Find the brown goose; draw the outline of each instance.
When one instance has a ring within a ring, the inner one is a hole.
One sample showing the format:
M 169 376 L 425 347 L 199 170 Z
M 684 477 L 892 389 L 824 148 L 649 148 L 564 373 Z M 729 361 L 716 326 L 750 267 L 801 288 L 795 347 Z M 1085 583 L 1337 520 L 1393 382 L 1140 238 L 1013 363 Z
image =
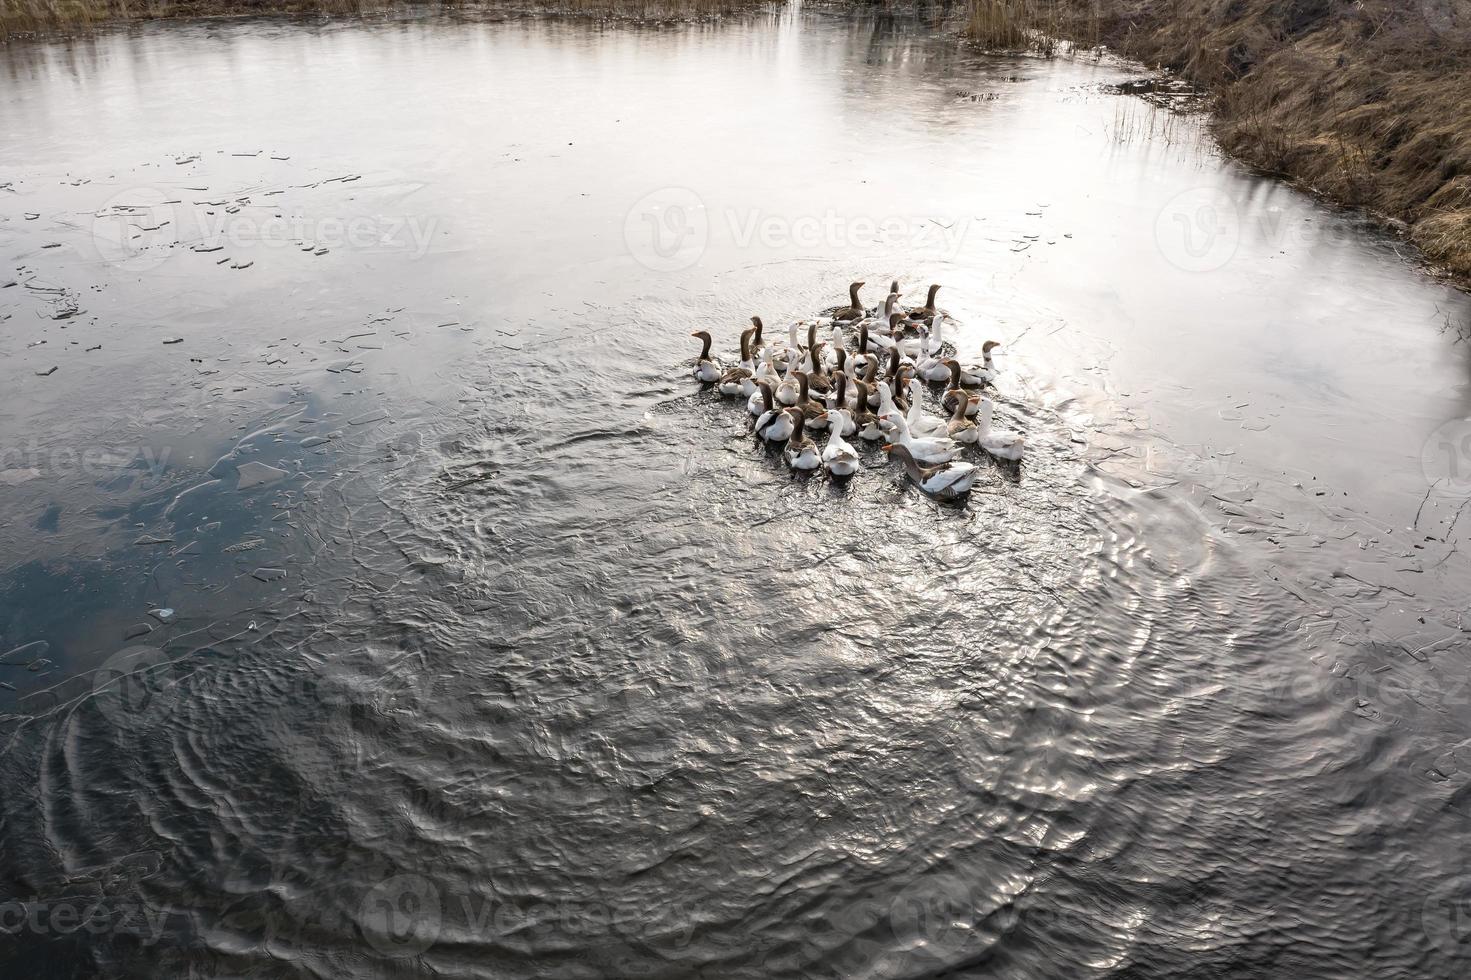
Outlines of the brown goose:
M 870 358 L 865 369 L 862 380 L 866 388 L 865 404 L 872 408 L 877 407 L 879 403 L 879 398 L 877 385 L 878 381 L 878 358 Z
M 949 358 L 941 362 L 951 370 L 951 387 L 972 386 L 979 386 L 991 382 L 991 372 L 983 367 L 979 368 L 975 367 L 966 368 L 953 358 Z
M 702 340 L 702 349 L 692 375 L 700 382 L 706 384 L 714 384 L 721 376 L 721 369 L 719 365 L 711 356 L 712 338 L 708 331 L 694 331 L 690 335 Z
M 765 409 L 755 422 L 753 430 L 755 434 L 768 441 L 775 442 L 783 441 L 791 435 L 793 428 L 791 417 L 784 409 L 780 409 L 776 406 L 772 386 L 768 382 L 762 381 L 757 383 L 764 399 Z
M 942 407 L 949 412 L 955 412 L 958 406 L 964 405 L 965 410 L 964 414 L 968 417 L 976 417 L 980 407 L 980 395 L 972 393 L 962 388 L 954 387 L 946 391 L 942 399 Z
M 803 412 L 794 407 L 784 410 L 792 417 L 794 430 L 788 441 L 783 453 L 786 462 L 792 469 L 808 471 L 818 468 L 821 464 L 821 456 L 814 441 L 806 436 L 805 431 L 807 424 Z
M 941 287 L 939 284 L 930 284 L 925 306 L 909 310 L 909 320 L 924 320 L 935 316 L 937 312 L 935 305 L 936 296 Z
M 877 417 L 869 408 L 869 387 L 866 381 L 857 381 L 855 387 L 856 391 L 855 406 L 852 414 L 858 436 L 867 441 L 876 441 L 884 437 Z
M 835 349 L 835 355 L 834 376 L 838 372 L 846 372 L 847 351 L 843 348 L 839 347 Z
M 809 376 L 806 372 L 794 371 L 793 375 L 799 384 L 799 392 L 798 397 L 793 407 L 801 410 L 807 426 L 815 430 L 824 430 L 828 424 L 825 418 L 826 406 L 812 398 L 809 385 Z
M 952 416 L 948 422 L 946 427 L 949 437 L 956 442 L 966 444 L 974 444 L 979 440 L 980 431 L 976 424 L 967 417 L 970 406 L 970 401 L 967 395 L 963 402 L 957 396 Z M 976 403 L 979 408 L 979 398 Z M 966 394 L 961 390 L 961 395 Z
M 811 391 L 820 395 L 826 395 L 831 388 L 831 378 L 821 363 L 821 349 L 815 345 L 810 347 L 808 351 L 811 367 L 807 374 L 808 384 Z
M 859 289 L 866 283 L 859 281 L 850 284 L 849 288 L 850 304 L 848 308 L 837 311 L 834 315 L 834 319 L 838 321 L 850 321 L 862 319 L 865 312 L 858 295 Z
M 751 356 L 750 340 L 755 328 L 750 328 L 740 334 L 741 362 L 737 365 L 726 369 L 720 378 L 717 387 L 721 394 L 730 397 L 744 394 L 749 395 L 754 389 L 754 367 Z

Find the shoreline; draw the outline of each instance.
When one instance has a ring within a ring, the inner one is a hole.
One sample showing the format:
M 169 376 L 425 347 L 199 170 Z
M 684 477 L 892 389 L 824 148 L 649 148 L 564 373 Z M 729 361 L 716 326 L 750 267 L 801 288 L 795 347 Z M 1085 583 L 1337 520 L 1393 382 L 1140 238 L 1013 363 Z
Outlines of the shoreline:
M 61 39 L 86 30 L 162 21 L 268 17 L 318 17 L 369 18 L 428 12 L 452 12 L 498 20 L 519 17 L 550 16 L 635 23 L 694 23 L 775 6 L 780 0 L 546 0 L 511 0 L 502 3 L 479 0 L 72 0 L 11 0 L 0 9 L 0 45 L 14 41 L 44 41 Z
M 1244 0 L 1226 7 L 1208 0 L 971 0 L 966 34 L 986 46 L 1049 48 L 1058 37 L 1082 47 L 1097 46 L 1189 82 L 1207 94 L 1211 130 L 1224 152 L 1263 174 L 1282 179 L 1328 201 L 1368 212 L 1416 247 L 1432 276 L 1471 289 L 1471 123 L 1463 108 L 1471 102 L 1471 0 L 1446 0 L 1406 5 L 1384 0 L 1366 0 L 1354 5 L 1309 0 L 1285 5 L 1266 0 Z

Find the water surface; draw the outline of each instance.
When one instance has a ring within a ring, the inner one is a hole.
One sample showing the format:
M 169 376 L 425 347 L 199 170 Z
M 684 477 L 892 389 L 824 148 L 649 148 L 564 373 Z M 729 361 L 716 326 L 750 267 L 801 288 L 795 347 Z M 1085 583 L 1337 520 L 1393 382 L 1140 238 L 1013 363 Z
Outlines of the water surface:
M 7 384 L 0 410 L 0 652 L 5 834 L 0 845 L 8 969 L 51 976 L 561 976 L 1452 977 L 1464 973 L 1467 845 L 1466 474 L 1456 438 L 1470 399 L 1466 297 L 1436 284 L 1382 231 L 1219 158 L 1199 121 L 1111 91 L 1138 71 L 1102 58 L 988 57 L 915 23 L 810 14 L 656 31 L 426 17 L 371 25 L 257 21 L 159 25 L 7 49 L 0 56 L 0 344 Z M 1005 343 L 1000 414 L 1030 440 L 1021 470 L 991 466 L 963 508 L 926 501 L 875 453 L 849 487 L 795 477 L 747 436 L 743 413 L 690 381 L 691 329 L 711 329 L 728 357 L 748 315 L 779 325 L 839 301 L 851 279 L 943 287 L 962 354 Z

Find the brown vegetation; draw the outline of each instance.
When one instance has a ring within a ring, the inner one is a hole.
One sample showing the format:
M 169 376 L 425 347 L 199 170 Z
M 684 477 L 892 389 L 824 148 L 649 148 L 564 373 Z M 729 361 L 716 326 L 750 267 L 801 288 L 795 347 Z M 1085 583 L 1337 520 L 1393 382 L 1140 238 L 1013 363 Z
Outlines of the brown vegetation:
M 336 15 L 379 13 L 398 7 L 411 8 L 433 7 L 507 15 L 545 13 L 598 18 L 643 21 L 667 21 L 719 16 L 766 5 L 772 0 L 489 0 L 485 2 L 454 0 L 0 0 L 0 40 L 23 34 L 69 29 L 103 22 L 186 17 L 314 13 Z
M 1294 179 L 1343 203 L 1364 207 L 1405 224 L 1409 235 L 1430 260 L 1471 282 L 1471 0 L 1092 0 L 971 0 L 971 34 L 987 44 L 1035 44 L 1035 30 L 1089 44 L 1102 43 L 1131 58 L 1172 69 L 1214 93 L 1216 133 L 1225 149 L 1259 168 Z

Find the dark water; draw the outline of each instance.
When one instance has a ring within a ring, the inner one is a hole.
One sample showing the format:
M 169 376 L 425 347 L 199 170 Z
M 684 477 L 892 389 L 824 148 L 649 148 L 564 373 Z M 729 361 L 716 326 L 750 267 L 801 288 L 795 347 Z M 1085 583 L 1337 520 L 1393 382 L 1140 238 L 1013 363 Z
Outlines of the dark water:
M 637 977 L 1462 977 L 1469 966 L 1471 755 L 1467 628 L 1471 373 L 1466 297 L 1432 283 L 1375 228 L 1219 159 L 1201 127 L 1115 90 L 1136 72 L 1105 61 L 982 57 L 914 24 L 808 15 L 661 31 L 421 19 L 368 26 L 220 22 L 136 29 L 0 53 L 0 325 L 0 652 L 0 700 L 0 957 L 6 976 Z M 989 466 L 965 507 L 932 504 L 875 456 L 848 488 L 794 476 L 746 435 L 743 414 L 690 382 L 691 329 L 714 331 L 726 356 L 750 313 L 778 325 L 839 300 L 851 280 L 940 283 L 962 353 L 1005 342 L 999 413 L 1030 440 L 1020 472 Z

